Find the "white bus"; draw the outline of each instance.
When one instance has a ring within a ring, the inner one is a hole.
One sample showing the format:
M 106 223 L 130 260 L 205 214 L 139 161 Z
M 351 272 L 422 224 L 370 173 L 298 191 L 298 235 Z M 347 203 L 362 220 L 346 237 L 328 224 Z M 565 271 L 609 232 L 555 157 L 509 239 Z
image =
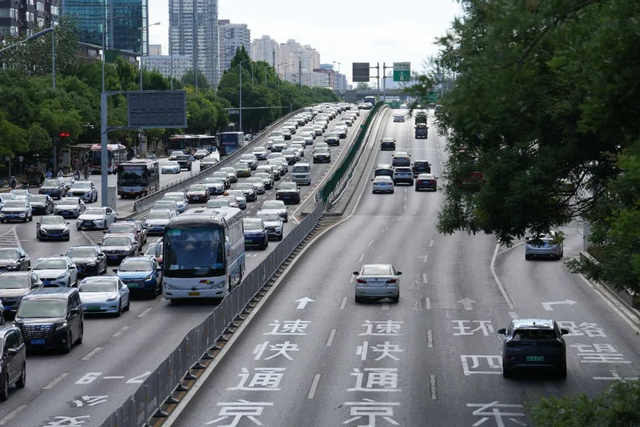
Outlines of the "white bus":
M 166 299 L 223 298 L 236 286 L 241 282 L 245 269 L 244 231 L 241 211 L 236 208 L 196 208 L 174 218 L 166 226 L 163 239 L 163 294 Z

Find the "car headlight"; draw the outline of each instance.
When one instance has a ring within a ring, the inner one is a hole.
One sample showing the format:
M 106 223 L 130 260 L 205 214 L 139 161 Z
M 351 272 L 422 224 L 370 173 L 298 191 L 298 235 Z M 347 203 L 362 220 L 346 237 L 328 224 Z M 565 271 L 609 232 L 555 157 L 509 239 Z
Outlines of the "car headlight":
M 68 326 L 67 322 L 64 322 L 60 323 L 56 323 L 55 326 L 57 329 L 62 328 L 66 328 Z
M 62 280 L 66 278 L 67 277 L 67 273 L 64 273 L 64 274 L 60 276 L 55 279 L 56 281 L 58 280 Z
M 21 217 L 24 217 L 26 214 L 26 212 L 22 212 L 18 215 Z
M 108 302 L 115 302 L 117 300 L 117 296 L 112 297 L 107 298 L 106 302 L 107 301 Z
M 147 277 L 143 280 L 146 282 L 150 282 L 154 279 L 153 275 L 151 275 Z
M 172 290 L 176 289 L 175 285 L 167 283 L 165 283 L 164 286 L 165 289 Z
M 4 217 L 6 215 L 2 212 L 0 212 L 0 217 Z
M 89 262 L 85 265 L 92 267 L 96 265 L 96 262 L 94 261 L 90 261 L 92 262 Z
M 219 282 L 213 285 L 216 288 L 222 288 L 226 285 L 225 284 L 224 282 Z

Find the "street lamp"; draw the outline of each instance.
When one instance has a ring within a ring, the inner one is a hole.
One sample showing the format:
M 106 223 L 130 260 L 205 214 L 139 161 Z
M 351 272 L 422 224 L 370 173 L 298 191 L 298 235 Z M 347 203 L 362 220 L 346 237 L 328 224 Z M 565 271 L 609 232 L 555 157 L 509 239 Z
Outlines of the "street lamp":
M 152 25 L 153 26 L 161 25 L 161 22 L 157 22 L 152 24 L 138 28 L 141 30 L 141 34 L 140 59 L 140 91 L 144 90 L 143 89 L 143 74 L 142 76 L 143 68 L 143 64 L 144 42 L 144 31 L 149 29 Z

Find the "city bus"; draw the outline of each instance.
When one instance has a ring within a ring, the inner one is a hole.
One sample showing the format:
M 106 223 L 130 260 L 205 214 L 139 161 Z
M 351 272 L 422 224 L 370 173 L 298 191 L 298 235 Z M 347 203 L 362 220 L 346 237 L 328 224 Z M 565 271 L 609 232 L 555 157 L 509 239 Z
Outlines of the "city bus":
M 145 159 L 134 159 L 130 161 L 120 164 L 117 170 L 117 190 L 118 194 L 121 198 L 145 196 L 160 189 L 160 173 L 158 161 Z
M 173 135 L 168 140 L 166 150 L 167 154 L 177 150 L 181 150 L 183 151 L 188 147 L 196 149 L 207 149 L 210 153 L 216 150 L 217 146 L 216 137 L 208 135 Z
M 107 173 L 115 173 L 121 163 L 125 163 L 127 160 L 127 151 L 125 146 L 121 144 L 107 144 L 108 159 L 107 164 Z M 93 144 L 87 154 L 87 166 L 90 173 L 101 173 L 101 144 Z
M 219 134 L 219 153 L 221 158 L 230 154 L 241 148 L 245 144 L 244 137 L 244 132 L 224 132 Z
M 167 300 L 207 298 L 222 299 L 232 291 L 241 282 L 245 269 L 244 231 L 241 211 L 236 208 L 205 208 L 188 209 L 185 213 L 170 220 L 165 228 L 163 240 L 163 295 Z
M 371 106 L 372 108 L 376 103 L 376 97 L 374 96 L 365 96 L 363 100 L 364 103 L 369 103 Z

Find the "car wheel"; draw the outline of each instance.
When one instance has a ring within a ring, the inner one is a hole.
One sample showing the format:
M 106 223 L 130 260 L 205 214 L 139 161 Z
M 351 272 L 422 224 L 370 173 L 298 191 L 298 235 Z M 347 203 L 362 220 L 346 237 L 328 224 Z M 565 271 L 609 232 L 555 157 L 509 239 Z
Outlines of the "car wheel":
M 3 375 L 3 382 L 2 387 L 0 390 L 0 401 L 6 401 L 8 400 L 9 392 L 9 381 L 8 374 Z
M 562 379 L 566 379 L 567 377 L 567 371 L 566 362 L 562 367 L 559 374 L 559 378 Z
M 115 317 L 120 317 L 123 311 L 123 309 L 122 302 L 120 301 L 117 312 L 116 311 Z
M 124 306 L 124 311 L 129 311 L 130 309 L 130 295 L 127 300 L 127 303 L 125 307 Z
M 363 301 L 364 300 L 360 297 L 356 295 L 355 298 L 355 302 L 358 303 L 362 303 Z
M 70 353 L 72 348 L 72 335 L 70 331 L 67 335 L 67 340 L 65 347 L 63 347 L 62 352 L 66 354 Z
M 529 255 L 525 255 L 525 260 L 531 260 L 531 256 Z
M 512 377 L 512 375 L 508 368 L 504 367 L 504 365 L 503 364 L 503 369 L 502 373 L 504 378 L 508 379 Z
M 28 219 L 26 216 L 23 221 L 25 224 L 28 220 Z
M 84 331 L 83 322 L 80 327 L 80 333 L 78 338 L 75 342 L 75 344 L 80 345 L 82 344 L 83 340 L 83 335 Z
M 33 216 L 32 214 L 29 218 L 29 221 L 32 222 L 33 220 Z
M 23 364 L 23 368 L 21 372 L 21 374 L 15 385 L 17 389 L 21 389 L 25 387 L 26 383 L 26 364 L 27 363 Z
M 398 295 L 396 297 L 392 298 L 392 302 L 395 303 L 399 303 L 400 297 L 400 292 L 398 292 Z

